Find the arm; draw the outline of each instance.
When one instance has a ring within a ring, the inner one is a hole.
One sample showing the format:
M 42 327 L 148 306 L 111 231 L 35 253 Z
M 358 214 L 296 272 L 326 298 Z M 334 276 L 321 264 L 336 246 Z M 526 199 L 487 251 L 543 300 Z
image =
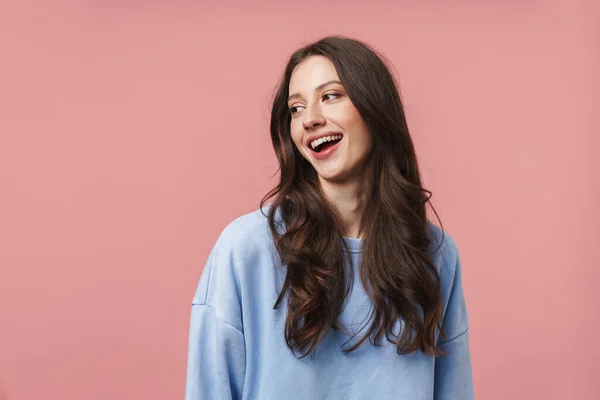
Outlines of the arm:
M 438 345 L 449 354 L 436 358 L 435 365 L 434 400 L 470 400 L 474 398 L 474 393 L 469 342 L 468 319 L 467 310 L 462 285 L 461 265 L 459 255 L 454 242 L 450 239 L 449 250 L 445 258 L 448 263 L 446 269 L 449 284 L 445 291 L 448 298 L 443 324 L 443 329 L 448 336 L 439 335 Z
M 185 400 L 224 400 L 241 399 L 244 382 L 246 359 L 245 344 L 241 314 L 241 299 L 237 287 L 237 280 L 234 265 L 236 259 L 229 241 L 220 238 L 208 258 L 193 299 L 189 333 L 187 372 Z
M 218 319 L 214 309 L 207 305 L 201 305 L 193 304 L 192 309 L 189 342 L 186 391 L 185 400 L 218 399 L 241 399 L 245 372 L 245 346 L 243 333 L 236 328 Z

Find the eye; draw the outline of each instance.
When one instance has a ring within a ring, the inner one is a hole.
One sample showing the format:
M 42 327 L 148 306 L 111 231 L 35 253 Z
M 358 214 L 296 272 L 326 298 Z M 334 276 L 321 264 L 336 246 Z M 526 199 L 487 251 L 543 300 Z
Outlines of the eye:
M 298 107 L 299 106 L 293 106 L 289 108 L 289 110 L 291 114 L 295 114 L 298 110 L 297 111 Z
M 334 96 L 332 97 L 336 98 L 341 96 L 337 93 L 326 93 L 328 94 L 324 94 L 323 97 L 326 98 L 328 96 Z
M 341 97 L 341 95 L 337 93 L 326 93 L 321 97 L 326 99 L 337 98 Z M 296 114 L 298 111 L 298 107 L 302 107 L 300 106 L 291 106 L 293 107 L 289 107 L 289 110 L 292 115 Z

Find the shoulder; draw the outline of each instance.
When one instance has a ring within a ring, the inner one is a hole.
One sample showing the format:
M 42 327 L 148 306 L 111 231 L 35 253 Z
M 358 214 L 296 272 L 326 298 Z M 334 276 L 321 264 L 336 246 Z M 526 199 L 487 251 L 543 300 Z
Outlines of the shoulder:
M 232 220 L 223 228 L 210 253 L 209 258 L 211 267 L 217 273 L 229 275 L 233 280 L 238 281 L 248 274 L 252 267 L 263 263 L 266 256 L 270 256 L 274 251 L 274 244 L 269 226 L 268 213 L 270 209 L 270 204 L 263 207 L 241 215 Z
M 269 248 L 272 244 L 265 207 L 235 218 L 227 224 L 220 234 L 208 256 L 193 298 L 193 304 L 199 306 L 204 305 L 214 310 L 219 318 L 242 331 L 241 303 L 245 293 L 244 288 L 248 287 L 248 276 L 254 267 L 261 264 L 264 255 L 269 253 L 265 249 Z
M 439 272 L 441 288 L 441 298 L 443 306 L 444 320 L 444 326 L 447 332 L 452 336 L 458 335 L 466 330 L 468 326 L 468 319 L 462 283 L 462 270 L 459 252 L 456 242 L 453 238 L 447 231 L 443 231 L 439 226 L 430 223 L 432 258 L 435 265 Z
M 240 252 L 250 251 L 271 242 L 271 236 L 269 228 L 267 215 L 271 205 L 269 204 L 260 209 L 257 209 L 239 216 L 229 222 L 224 228 L 216 241 L 215 248 L 220 251 L 231 252 L 231 251 Z
M 459 249 L 452 235 L 448 232 L 432 222 L 428 220 L 428 225 L 430 241 L 429 251 L 432 255 L 433 262 L 438 270 L 443 285 L 445 285 L 452 282 L 457 271 L 460 266 Z
M 443 231 L 439 226 L 430 223 L 430 230 L 432 237 L 430 248 L 431 248 L 433 261 L 439 273 L 441 288 L 441 298 L 443 310 L 443 324 L 445 335 L 443 340 L 447 341 L 462 335 L 468 328 L 469 322 L 462 282 L 462 270 L 459 252 L 456 242 L 453 238 L 447 231 Z

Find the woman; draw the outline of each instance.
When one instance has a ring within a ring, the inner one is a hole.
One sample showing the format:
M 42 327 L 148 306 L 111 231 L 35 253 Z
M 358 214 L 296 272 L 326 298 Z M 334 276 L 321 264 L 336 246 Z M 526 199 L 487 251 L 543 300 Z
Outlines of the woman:
M 263 198 L 260 209 L 235 219 L 223 231 L 208 258 L 192 303 L 186 399 L 473 399 L 467 313 L 462 289 L 460 262 L 456 245 L 450 236 L 427 219 L 425 208 L 431 193 L 422 187 L 416 157 L 395 82 L 381 56 L 364 43 L 344 37 L 327 37 L 296 51 L 291 57 L 274 100 L 271 121 L 271 137 L 280 166 L 281 178 L 278 186 Z

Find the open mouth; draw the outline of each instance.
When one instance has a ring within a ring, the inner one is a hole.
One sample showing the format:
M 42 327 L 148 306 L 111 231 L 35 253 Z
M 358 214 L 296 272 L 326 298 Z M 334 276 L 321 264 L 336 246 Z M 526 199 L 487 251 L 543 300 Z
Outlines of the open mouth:
M 336 144 L 342 139 L 343 135 L 339 134 L 340 135 L 335 135 L 320 139 L 316 141 L 318 143 L 311 143 L 310 146 L 313 151 L 317 153 L 319 153 Z

